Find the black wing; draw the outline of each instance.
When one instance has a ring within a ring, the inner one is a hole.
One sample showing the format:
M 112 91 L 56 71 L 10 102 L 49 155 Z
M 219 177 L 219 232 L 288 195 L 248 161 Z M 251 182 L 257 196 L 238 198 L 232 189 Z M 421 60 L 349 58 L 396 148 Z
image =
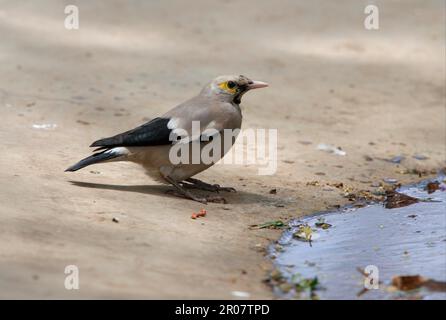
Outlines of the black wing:
M 148 146 L 165 145 L 173 143 L 168 139 L 171 131 L 167 126 L 167 123 L 171 120 L 164 118 L 156 118 L 138 127 L 123 133 L 111 137 L 98 140 L 92 143 L 89 147 L 101 147 L 97 149 L 110 148 L 124 146 Z

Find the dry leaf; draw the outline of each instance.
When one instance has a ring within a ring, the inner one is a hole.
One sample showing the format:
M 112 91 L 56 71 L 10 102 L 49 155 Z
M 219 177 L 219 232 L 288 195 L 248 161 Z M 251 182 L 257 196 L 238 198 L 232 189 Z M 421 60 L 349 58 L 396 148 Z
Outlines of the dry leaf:
M 403 207 L 411 205 L 419 202 L 419 199 L 394 191 L 388 190 L 386 193 L 385 208 L 390 209 Z

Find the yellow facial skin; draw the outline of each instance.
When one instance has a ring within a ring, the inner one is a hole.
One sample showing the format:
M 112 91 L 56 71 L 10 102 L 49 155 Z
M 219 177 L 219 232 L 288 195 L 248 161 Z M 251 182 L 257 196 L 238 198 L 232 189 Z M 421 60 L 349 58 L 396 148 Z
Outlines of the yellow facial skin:
M 236 87 L 232 88 L 232 89 L 228 87 L 228 81 L 224 82 L 223 82 L 219 84 L 219 87 L 223 90 L 231 94 L 235 94 L 237 90 Z

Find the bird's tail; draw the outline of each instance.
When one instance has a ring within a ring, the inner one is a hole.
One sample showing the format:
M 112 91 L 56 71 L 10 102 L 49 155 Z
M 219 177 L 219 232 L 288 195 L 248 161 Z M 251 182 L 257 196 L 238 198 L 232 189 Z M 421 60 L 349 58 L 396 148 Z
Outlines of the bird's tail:
M 122 152 L 121 148 L 112 148 L 114 149 L 109 149 L 92 155 L 79 161 L 79 162 L 71 166 L 64 171 L 69 171 L 71 172 L 76 171 L 92 164 L 103 162 L 117 158 L 122 156 L 126 154 Z

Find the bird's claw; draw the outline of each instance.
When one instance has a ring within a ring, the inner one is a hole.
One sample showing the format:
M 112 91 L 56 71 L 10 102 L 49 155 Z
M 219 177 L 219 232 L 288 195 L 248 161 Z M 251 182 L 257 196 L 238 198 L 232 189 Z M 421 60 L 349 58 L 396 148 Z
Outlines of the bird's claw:
M 205 197 L 200 197 L 196 196 L 193 194 L 186 191 L 185 192 L 181 192 L 177 190 L 172 190 L 170 189 L 166 191 L 166 194 L 174 195 L 174 196 L 186 198 L 205 204 L 209 202 L 226 204 L 227 202 L 225 198 L 221 196 L 217 195 L 209 195 Z M 221 188 L 222 190 L 227 191 L 234 192 L 229 190 L 234 188 Z
M 236 192 L 235 188 L 229 187 L 222 187 L 218 184 L 210 184 L 197 179 L 190 178 L 186 180 L 187 184 L 183 182 L 183 187 L 199 189 L 212 192 L 217 192 L 217 193 L 221 191 L 226 192 Z

